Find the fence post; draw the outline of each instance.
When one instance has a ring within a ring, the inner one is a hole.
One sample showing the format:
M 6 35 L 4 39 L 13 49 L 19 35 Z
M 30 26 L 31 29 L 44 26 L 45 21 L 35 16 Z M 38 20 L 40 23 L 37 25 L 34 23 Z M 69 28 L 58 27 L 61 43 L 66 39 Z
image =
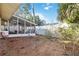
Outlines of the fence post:
M 19 32 L 19 25 L 18 22 L 19 24 L 19 19 L 17 17 L 17 35 Z
M 24 34 L 26 34 L 26 21 L 24 21 Z

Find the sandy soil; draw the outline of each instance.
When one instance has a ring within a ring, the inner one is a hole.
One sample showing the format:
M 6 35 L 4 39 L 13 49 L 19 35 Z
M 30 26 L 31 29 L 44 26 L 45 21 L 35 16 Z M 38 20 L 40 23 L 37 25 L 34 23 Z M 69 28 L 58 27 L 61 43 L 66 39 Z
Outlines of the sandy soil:
M 13 56 L 22 56 L 20 55 L 25 56 L 59 56 L 64 55 L 64 52 L 63 45 L 56 41 L 55 42 L 55 38 L 54 38 L 51 40 L 50 40 L 45 37 L 41 36 L 38 36 L 34 37 L 21 37 L 17 38 L 19 37 L 15 38 L 6 38 L 6 40 L 0 39 L 0 55 L 4 55 Z

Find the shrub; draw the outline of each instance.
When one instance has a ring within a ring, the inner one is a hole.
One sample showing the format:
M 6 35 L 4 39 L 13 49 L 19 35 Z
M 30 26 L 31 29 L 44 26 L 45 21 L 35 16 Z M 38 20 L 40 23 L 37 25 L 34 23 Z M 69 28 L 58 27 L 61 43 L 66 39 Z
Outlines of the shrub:
M 75 38 L 76 32 L 76 31 L 71 28 L 63 29 L 65 28 L 60 28 L 60 32 L 62 36 L 61 39 L 66 40 L 73 40 Z
M 79 41 L 78 38 L 79 38 L 79 25 L 78 24 L 76 25 L 75 24 L 72 24 L 69 28 L 65 29 L 64 28 L 60 28 L 59 31 L 61 33 L 61 38 L 62 40 L 72 41 L 71 42 L 66 44 L 66 43 L 64 43 L 66 48 L 66 52 L 68 55 L 79 55 L 79 52 L 78 52 L 79 51 Z M 70 50 L 71 52 L 68 52 L 67 49 L 69 50 L 69 48 L 71 48 Z M 70 43 L 71 45 L 69 45 Z M 67 48 L 67 47 L 69 47 Z M 75 49 L 73 50 L 73 49 Z M 72 47 L 72 48 L 71 47 Z

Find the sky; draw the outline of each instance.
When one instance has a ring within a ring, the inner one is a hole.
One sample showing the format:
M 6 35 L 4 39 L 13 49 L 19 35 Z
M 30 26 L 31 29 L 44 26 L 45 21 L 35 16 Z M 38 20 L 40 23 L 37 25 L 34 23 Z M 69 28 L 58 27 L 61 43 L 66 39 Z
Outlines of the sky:
M 58 12 L 57 14 L 58 8 L 58 4 L 56 3 L 51 3 L 53 4 L 49 3 L 34 3 L 35 13 L 35 15 L 39 15 L 39 16 L 41 20 L 45 20 L 47 24 L 48 23 L 57 23 L 58 22 L 57 19 Z M 30 6 L 30 9 L 29 9 L 32 14 L 32 6 Z M 31 5 L 32 5 L 32 4 L 31 3 Z

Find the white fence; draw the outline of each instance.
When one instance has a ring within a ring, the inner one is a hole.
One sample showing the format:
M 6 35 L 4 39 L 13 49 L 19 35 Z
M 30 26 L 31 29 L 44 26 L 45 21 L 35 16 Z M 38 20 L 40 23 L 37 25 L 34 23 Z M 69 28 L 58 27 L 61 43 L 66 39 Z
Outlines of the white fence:
M 35 30 L 36 32 L 36 34 L 41 35 L 49 35 L 47 36 L 51 35 L 53 37 L 59 37 L 60 33 L 58 31 L 59 26 L 57 25 L 46 25 L 44 26 L 36 26 Z M 10 26 L 10 29 L 12 29 L 8 31 L 15 31 L 17 27 L 15 26 Z M 28 30 L 32 29 L 30 27 L 26 27 L 26 32 L 28 32 Z M 4 30 L 4 26 L 1 26 L 1 29 Z M 19 28 L 22 30 L 24 28 Z M 33 27 L 32 30 L 34 29 Z M 25 34 L 24 33 L 24 35 L 25 35 Z
M 36 33 L 40 35 L 49 35 L 47 36 L 51 35 L 53 37 L 59 37 L 59 35 L 58 28 L 60 27 L 53 25 L 46 25 L 44 26 L 36 26 Z

